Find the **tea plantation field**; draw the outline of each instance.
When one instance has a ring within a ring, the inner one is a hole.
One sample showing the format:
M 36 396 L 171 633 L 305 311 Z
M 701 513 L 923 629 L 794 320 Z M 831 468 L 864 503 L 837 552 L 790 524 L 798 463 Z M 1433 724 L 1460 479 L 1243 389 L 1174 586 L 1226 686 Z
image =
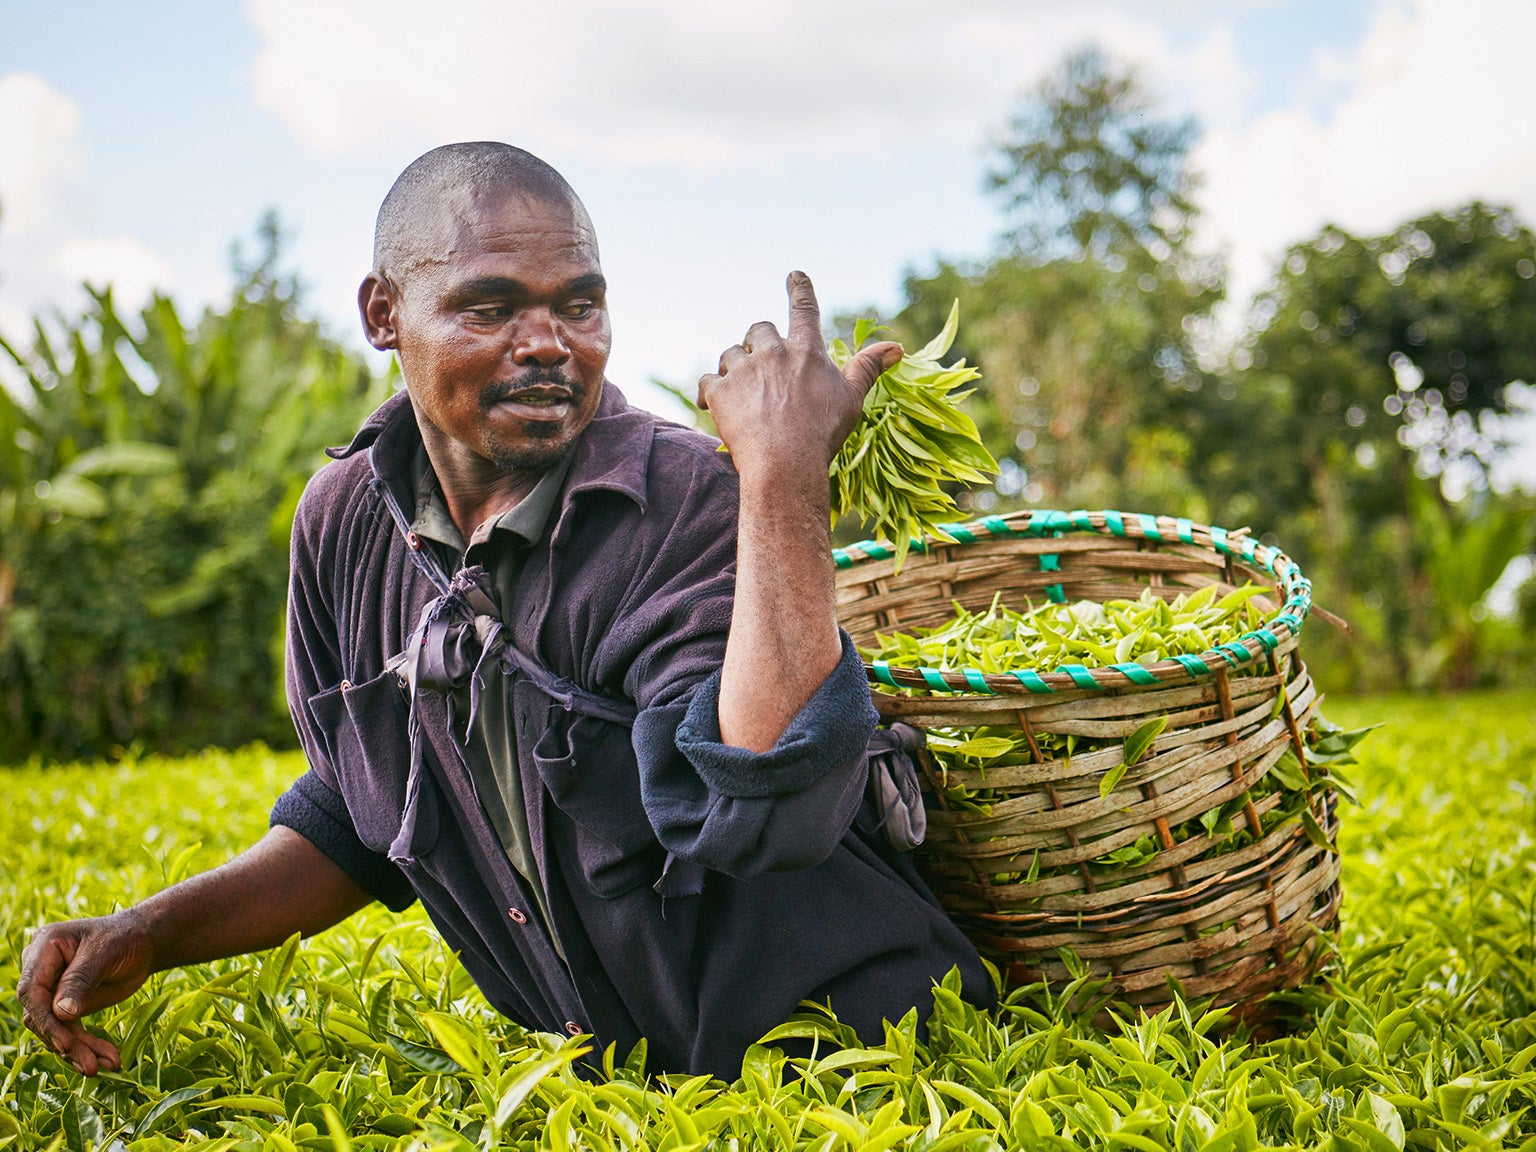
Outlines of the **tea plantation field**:
M 1095 1148 L 1240 1150 L 1275 1146 L 1369 1150 L 1536 1146 L 1536 690 L 1438 700 L 1399 697 L 1331 703 L 1329 717 L 1347 727 L 1386 721 L 1363 745 L 1352 775 L 1365 806 L 1343 811 L 1346 903 L 1330 984 L 1306 991 L 1312 1027 L 1288 1038 L 1252 1044 L 1198 1007 L 1101 1031 L 1024 989 L 989 1016 L 979 1016 L 941 987 L 929 1040 L 917 1044 L 911 1019 L 890 1026 L 880 1048 L 843 1047 L 836 1023 L 807 1014 L 780 1034 L 824 1036 L 813 1059 L 786 1062 L 769 1041 L 750 1052 L 737 1082 L 645 1077 L 643 1052 L 606 1054 L 604 1076 L 580 1077 L 570 1067 L 581 1042 L 526 1033 L 493 1017 L 420 914 L 367 910 L 321 938 L 247 959 L 165 974 L 96 1022 L 124 1047 L 124 1072 L 83 1081 L 23 1032 L 12 991 L 27 930 L 45 919 L 101 913 L 223 859 L 262 833 L 270 801 L 301 768 L 296 757 L 259 750 L 111 766 L 1 769 L 0 848 L 0 1148 L 289 1150 L 298 1148 L 887 1149 Z

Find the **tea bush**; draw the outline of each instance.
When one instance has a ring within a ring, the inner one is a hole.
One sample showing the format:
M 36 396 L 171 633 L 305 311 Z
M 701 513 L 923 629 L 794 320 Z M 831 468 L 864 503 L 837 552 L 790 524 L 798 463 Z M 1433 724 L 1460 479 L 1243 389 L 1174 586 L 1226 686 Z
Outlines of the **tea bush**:
M 124 1072 L 84 1081 L 24 1033 L 10 992 L 26 931 L 45 919 L 101 913 L 224 858 L 261 834 L 270 801 L 301 768 L 297 757 L 258 749 L 186 759 L 7 771 L 0 817 L 0 988 L 0 1148 L 259 1150 L 409 1148 L 972 1150 L 1014 1147 L 1243 1150 L 1269 1146 L 1381 1150 L 1536 1146 L 1536 736 L 1536 691 L 1517 691 L 1440 700 L 1404 697 L 1329 703 L 1329 715 L 1349 728 L 1387 721 L 1361 748 L 1356 777 L 1365 807 L 1344 810 L 1345 906 L 1331 981 L 1293 996 L 1311 1022 L 1288 1037 L 1255 1043 L 1197 1004 L 1102 1030 L 1037 989 L 1014 990 L 994 1013 L 978 1013 L 940 986 L 928 1039 L 918 1042 L 913 1016 L 891 1025 L 878 1048 L 859 1047 L 830 1017 L 807 1011 L 751 1049 L 734 1084 L 697 1077 L 647 1077 L 644 1051 L 593 1053 L 604 1071 L 584 1077 L 572 1067 L 583 1041 L 526 1032 L 493 1015 L 417 909 L 396 917 L 372 907 L 319 938 L 253 957 L 160 975 L 126 1004 L 94 1020 L 124 1047 Z M 817 1039 L 814 1056 L 787 1060 L 775 1045 L 791 1036 Z

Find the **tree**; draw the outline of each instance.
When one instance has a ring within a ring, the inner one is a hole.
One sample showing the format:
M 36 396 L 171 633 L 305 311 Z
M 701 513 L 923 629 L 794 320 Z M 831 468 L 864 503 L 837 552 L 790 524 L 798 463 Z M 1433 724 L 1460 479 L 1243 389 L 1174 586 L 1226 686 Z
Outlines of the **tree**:
M 288 532 L 299 491 L 322 459 L 319 448 L 348 438 L 361 415 L 386 396 L 391 385 L 299 313 L 297 286 L 277 273 L 281 236 L 274 223 L 265 226 L 261 256 L 244 271 L 228 306 L 186 326 L 170 299 L 156 295 L 131 326 L 120 315 L 109 288 L 90 289 L 91 308 L 52 331 L 39 322 L 26 351 L 0 339 L 0 347 L 23 372 L 21 396 L 0 393 L 0 758 L 99 754 L 140 741 L 167 748 L 289 738 L 290 730 L 278 691 Z
M 957 349 L 983 368 L 984 384 L 971 405 L 990 448 L 1003 466 L 996 495 L 1042 504 L 1129 505 L 1170 512 L 1200 509 L 1199 497 L 1181 460 L 1188 460 L 1194 396 L 1207 380 L 1194 343 L 1221 291 L 1222 268 L 1189 248 L 1193 180 L 1186 158 L 1194 133 L 1189 121 L 1156 118 L 1150 97 L 1133 71 L 1114 69 L 1099 53 L 1077 52 L 1022 102 L 998 148 L 988 184 L 1002 197 L 1011 222 L 1001 255 L 983 264 L 942 263 L 932 274 L 907 278 L 907 303 L 894 325 L 908 339 L 940 325 L 952 299 L 960 298 L 963 324 Z M 983 493 L 983 507 L 997 498 Z
M 1336 666 L 1357 662 L 1350 679 L 1358 686 L 1408 681 L 1423 664 L 1422 654 L 1451 631 L 1471 635 L 1450 606 L 1435 607 L 1436 587 L 1452 584 L 1431 540 L 1450 541 L 1464 515 L 1450 508 L 1441 485 L 1421 487 L 1415 476 L 1443 476 L 1450 468 L 1463 486 L 1486 487 L 1487 469 L 1500 449 L 1496 416 L 1507 409 L 1507 386 L 1516 379 L 1536 379 L 1536 352 L 1528 337 L 1536 328 L 1536 237 L 1509 209 L 1474 203 L 1407 222 L 1383 236 L 1359 238 L 1333 225 L 1291 249 L 1254 309 L 1249 332 L 1236 351 L 1226 400 L 1210 406 L 1202 424 L 1207 487 L 1218 515 L 1274 529 L 1318 582 L 1319 596 L 1361 625 L 1368 642 L 1333 654 Z M 1444 683 L 1466 683 L 1473 658 L 1460 640 L 1457 657 L 1439 662 Z M 1373 652 L 1389 672 L 1367 665 L 1363 652 Z
M 1017 222 L 1009 237 L 1020 249 L 1041 257 L 1095 257 L 1102 261 L 1142 248 L 1160 260 L 1185 249 L 1197 210 L 1193 200 L 1195 180 L 1186 158 L 1197 134 L 1193 120 L 1159 118 L 1153 114 L 1154 102 L 1133 70 L 1115 70 L 1098 50 L 1090 48 L 1075 52 L 1019 106 L 997 148 L 996 164 L 987 172 L 986 186 L 1000 194 Z

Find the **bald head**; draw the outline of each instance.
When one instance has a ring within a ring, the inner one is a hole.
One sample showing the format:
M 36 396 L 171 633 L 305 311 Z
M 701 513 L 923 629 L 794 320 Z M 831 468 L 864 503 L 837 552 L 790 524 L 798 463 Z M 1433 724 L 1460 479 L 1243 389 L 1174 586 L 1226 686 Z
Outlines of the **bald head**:
M 376 222 L 373 259 L 375 272 L 399 283 L 411 270 L 441 257 L 438 246 L 445 230 L 469 215 L 475 205 L 490 196 L 512 194 L 540 203 L 569 206 L 588 232 L 592 229 L 584 207 L 565 179 L 553 167 L 527 151 L 503 143 L 484 141 L 450 144 L 433 149 L 412 162 L 400 175 L 383 201 Z

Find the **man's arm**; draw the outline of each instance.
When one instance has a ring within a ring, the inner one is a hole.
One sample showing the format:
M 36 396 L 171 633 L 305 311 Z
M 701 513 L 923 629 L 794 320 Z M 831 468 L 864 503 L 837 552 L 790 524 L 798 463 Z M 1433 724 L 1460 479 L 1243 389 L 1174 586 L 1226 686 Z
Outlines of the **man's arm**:
M 723 666 L 718 710 L 722 742 L 761 753 L 770 749 L 840 661 L 830 544 L 829 465 L 856 422 L 865 395 L 882 371 L 900 361 L 901 347 L 888 341 L 862 350 L 840 370 L 826 353 L 817 301 L 809 278 L 797 271 L 789 276 L 790 324 L 786 337 L 767 321 L 753 325 L 743 342 L 722 354 L 719 371 L 700 380 L 699 404 L 710 411 L 740 477 L 740 507 L 735 600 Z
M 85 1031 L 80 1018 L 128 998 L 153 972 L 273 947 L 297 932 L 308 936 L 332 926 L 369 902 L 371 897 L 304 837 L 284 826 L 276 826 L 254 846 L 222 867 L 183 881 L 130 908 L 102 917 L 44 925 L 23 952 L 18 992 L 26 1025 L 86 1076 L 120 1067 L 116 1045 Z

